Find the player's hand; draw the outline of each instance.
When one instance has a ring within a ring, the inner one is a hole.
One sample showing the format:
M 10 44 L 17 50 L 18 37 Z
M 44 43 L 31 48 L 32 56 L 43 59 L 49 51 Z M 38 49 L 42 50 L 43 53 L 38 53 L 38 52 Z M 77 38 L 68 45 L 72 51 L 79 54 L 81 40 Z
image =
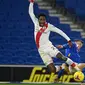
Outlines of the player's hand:
M 56 47 L 60 49 L 63 48 L 63 45 L 57 45 Z
M 69 46 L 72 47 L 72 42 L 70 41 L 72 40 L 68 41 Z
M 30 2 L 34 3 L 34 0 L 27 0 Z

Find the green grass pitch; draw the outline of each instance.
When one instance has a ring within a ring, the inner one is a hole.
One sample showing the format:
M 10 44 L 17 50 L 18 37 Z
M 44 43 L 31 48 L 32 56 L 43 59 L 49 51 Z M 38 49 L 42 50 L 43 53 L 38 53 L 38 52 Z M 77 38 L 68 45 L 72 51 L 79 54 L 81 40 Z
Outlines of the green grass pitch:
M 0 85 L 82 85 L 80 84 L 30 84 L 32 83 L 28 84 L 30 83 L 26 84 L 14 84 L 10 83 L 6 84 L 1 83 Z

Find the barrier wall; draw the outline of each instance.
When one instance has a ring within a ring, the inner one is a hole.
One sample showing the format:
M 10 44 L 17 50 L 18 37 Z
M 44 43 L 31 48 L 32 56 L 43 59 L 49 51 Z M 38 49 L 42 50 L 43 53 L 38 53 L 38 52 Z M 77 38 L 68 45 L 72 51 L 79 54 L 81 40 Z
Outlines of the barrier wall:
M 53 73 L 49 73 L 49 71 L 46 67 L 42 66 L 36 66 L 30 65 L 32 66 L 24 65 L 0 65 L 0 82 L 21 82 L 25 83 L 34 82 L 46 82 L 51 83 L 49 82 L 54 82 L 54 80 L 56 77 L 57 76 Z M 73 80 L 73 75 L 64 75 L 60 78 L 60 82 L 69 82 Z

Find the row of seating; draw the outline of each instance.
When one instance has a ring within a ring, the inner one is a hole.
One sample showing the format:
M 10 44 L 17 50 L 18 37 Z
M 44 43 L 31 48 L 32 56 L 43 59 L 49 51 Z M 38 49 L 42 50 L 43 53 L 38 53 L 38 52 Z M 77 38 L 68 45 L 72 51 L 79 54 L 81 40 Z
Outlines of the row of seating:
M 28 14 L 28 4 L 29 6 L 28 0 L 0 0 L 0 64 L 31 64 L 29 65 L 38 64 L 44 64 L 38 52 L 34 39 L 34 27 L 33 23 Z M 35 13 L 36 17 L 38 17 L 38 14 L 41 13 L 45 13 L 47 16 L 47 21 L 57 27 L 64 31 L 73 41 L 76 38 L 82 39 L 80 33 L 75 31 L 73 32 L 68 24 L 60 24 L 59 18 L 57 17 L 50 17 L 49 14 L 48 10 L 43 10 L 39 9 L 38 5 L 36 4 L 34 5 Z M 67 43 L 67 41 L 59 35 L 55 33 L 51 32 L 50 39 L 53 43 L 54 45 Z M 84 62 L 85 61 L 84 57 L 85 53 L 84 52 L 85 46 L 84 46 L 81 51 L 80 54 L 81 54 L 82 62 Z M 60 63 L 61 60 L 57 59 L 54 59 L 55 64 L 56 63 Z M 61 50 L 63 53 L 65 52 Z M 85 42 L 85 39 L 83 39 L 84 40 Z
M 85 21 L 85 6 L 84 8 L 85 4 L 85 0 L 56 0 L 56 4 L 60 5 L 61 6 L 66 8 L 69 13 L 70 11 L 70 13 L 75 15 L 76 16 L 78 20 L 83 21 Z

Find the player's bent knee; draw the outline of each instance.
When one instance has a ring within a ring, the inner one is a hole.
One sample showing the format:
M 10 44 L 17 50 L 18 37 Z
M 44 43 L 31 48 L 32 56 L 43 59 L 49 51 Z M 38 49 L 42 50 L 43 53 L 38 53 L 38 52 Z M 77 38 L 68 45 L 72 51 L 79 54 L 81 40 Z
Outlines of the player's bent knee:
M 52 63 L 47 66 L 50 72 L 53 73 L 51 72 L 56 73 L 56 69 L 53 63 Z

